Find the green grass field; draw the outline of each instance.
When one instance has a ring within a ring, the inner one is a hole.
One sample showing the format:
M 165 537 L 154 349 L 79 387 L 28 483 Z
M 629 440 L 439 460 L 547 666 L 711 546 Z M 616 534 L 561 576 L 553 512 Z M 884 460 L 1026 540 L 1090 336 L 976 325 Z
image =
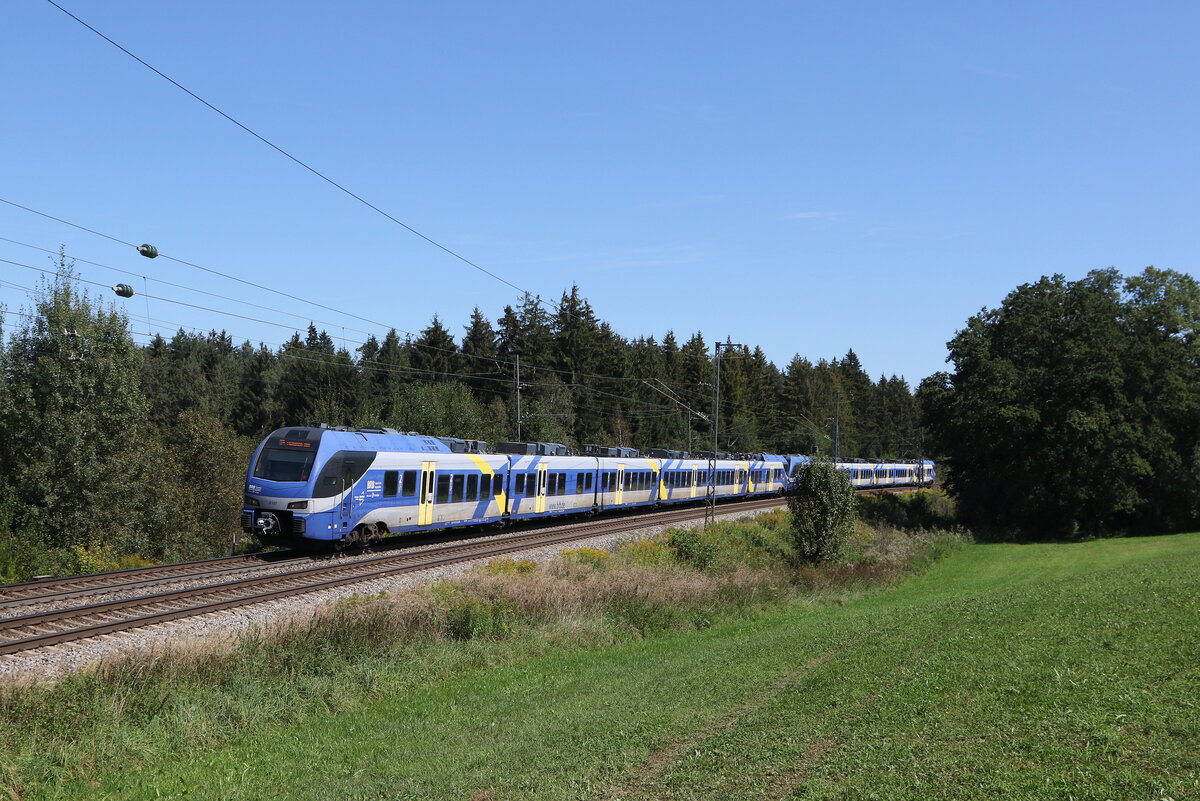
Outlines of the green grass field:
M 370 704 L 261 729 L 217 747 L 161 753 L 120 770 L 100 765 L 92 780 L 24 787 L 28 798 L 363 799 L 746 799 L 827 798 L 1180 799 L 1200 797 L 1200 626 L 1200 534 L 1061 545 L 974 545 L 960 549 L 919 577 L 836 604 L 794 603 L 786 611 L 756 620 L 611 647 L 551 653 L 396 692 L 380 691 Z

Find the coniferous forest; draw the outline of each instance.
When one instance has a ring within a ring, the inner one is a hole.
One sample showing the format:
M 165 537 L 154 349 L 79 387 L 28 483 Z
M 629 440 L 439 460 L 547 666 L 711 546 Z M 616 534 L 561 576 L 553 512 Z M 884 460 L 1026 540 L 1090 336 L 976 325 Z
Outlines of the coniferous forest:
M 449 325 L 435 316 L 419 334 L 372 336 L 352 351 L 312 324 L 277 348 L 236 342 L 224 331 L 156 336 L 139 345 L 112 301 L 83 290 L 64 260 L 56 279 L 44 282 L 26 308 L 6 311 L 0 382 L 0 581 L 220 554 L 235 548 L 246 466 L 256 443 L 275 427 L 319 422 L 496 441 L 513 439 L 700 451 L 710 449 L 715 345 L 696 332 L 682 339 L 673 332 L 626 338 L 600 319 L 576 286 L 550 304 L 529 296 L 492 319 L 478 307 L 464 324 Z M 1133 277 L 1102 269 L 1074 282 L 1056 275 L 1016 288 L 997 308 L 981 310 L 948 344 L 952 370 L 928 377 L 914 394 L 901 377 L 870 379 L 855 353 L 814 363 L 798 355 L 782 370 L 756 346 L 721 348 L 719 451 L 836 454 L 846 458 L 934 458 L 965 523 L 1005 538 L 1066 539 L 1182 529 L 1200 522 L 1200 286 L 1189 274 L 1149 268 Z
M 56 279 L 45 282 L 26 308 L 7 312 L 0 409 L 0 579 L 108 568 L 143 560 L 179 560 L 227 552 L 234 543 L 248 457 L 262 436 L 280 426 L 321 422 L 495 441 L 512 439 L 699 450 L 709 449 L 714 378 L 713 344 L 700 334 L 652 333 L 629 339 L 601 320 L 576 286 L 550 304 L 530 295 L 492 319 L 481 308 L 456 326 L 435 317 L 417 334 L 372 336 L 352 351 L 312 324 L 276 349 L 234 340 L 223 331 L 156 336 L 143 346 L 134 342 L 127 319 L 108 299 L 83 290 L 65 260 Z M 733 452 L 834 453 L 849 457 L 914 457 L 922 455 L 916 400 L 902 377 L 869 377 L 855 353 L 814 363 L 798 355 L 781 370 L 757 346 L 739 346 L 721 355 L 719 449 Z

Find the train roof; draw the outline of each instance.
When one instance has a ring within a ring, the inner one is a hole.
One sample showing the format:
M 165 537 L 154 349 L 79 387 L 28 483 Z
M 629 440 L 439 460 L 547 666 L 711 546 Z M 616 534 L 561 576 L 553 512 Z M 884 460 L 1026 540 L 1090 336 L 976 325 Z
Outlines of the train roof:
M 320 425 L 287 427 L 274 431 L 264 440 L 264 444 L 290 448 L 310 448 L 315 449 L 319 446 L 335 450 L 363 450 L 432 453 L 451 453 L 451 448 L 436 438 L 412 432 L 404 433 L 391 429 L 381 428 L 355 429 L 344 426 L 333 427 Z

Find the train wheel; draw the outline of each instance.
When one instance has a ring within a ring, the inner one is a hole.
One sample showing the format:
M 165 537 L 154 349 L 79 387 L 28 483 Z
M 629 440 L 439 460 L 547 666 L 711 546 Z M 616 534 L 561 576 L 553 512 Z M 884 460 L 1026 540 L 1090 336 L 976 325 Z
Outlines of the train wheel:
M 373 531 L 371 527 L 364 525 L 358 525 L 352 530 L 351 535 L 346 541 L 347 548 L 365 549 L 369 547 L 372 541 Z

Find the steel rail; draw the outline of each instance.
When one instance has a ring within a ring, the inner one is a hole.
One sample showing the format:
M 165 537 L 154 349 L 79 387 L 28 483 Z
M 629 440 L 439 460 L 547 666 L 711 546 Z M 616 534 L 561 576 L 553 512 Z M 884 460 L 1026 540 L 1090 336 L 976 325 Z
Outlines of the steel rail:
M 10 654 L 248 605 L 448 565 L 643 528 L 701 518 L 704 509 L 689 507 L 655 515 L 609 519 L 472 543 L 445 546 L 421 552 L 392 554 L 342 565 L 326 565 L 243 580 L 0 620 L 0 654 Z M 776 497 L 734 504 L 737 510 L 755 510 L 776 507 L 783 502 Z M 145 613 L 115 621 L 111 616 L 138 609 Z M 44 630 L 64 621 L 76 623 L 66 630 Z M 192 602 L 183 608 L 170 608 L 178 602 Z
M 23 582 L 0 585 L 0 609 L 24 603 L 34 603 L 47 599 L 78 591 L 80 595 L 126 588 L 144 580 L 151 581 L 161 577 L 166 580 L 174 580 L 225 570 L 224 565 L 238 566 L 248 564 L 265 567 L 294 558 L 279 551 L 279 557 L 271 558 L 273 553 L 259 553 L 139 567 L 54 578 L 37 579 Z

